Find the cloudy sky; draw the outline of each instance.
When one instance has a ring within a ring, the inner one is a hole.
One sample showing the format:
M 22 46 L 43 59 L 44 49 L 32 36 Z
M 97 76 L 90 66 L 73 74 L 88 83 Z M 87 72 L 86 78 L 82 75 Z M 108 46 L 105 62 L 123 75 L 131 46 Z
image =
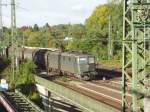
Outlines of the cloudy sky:
M 84 23 L 85 19 L 90 16 L 92 12 L 95 8 L 97 5 L 106 3 L 108 1 L 106 0 L 16 0 L 17 8 L 17 26 L 29 25 L 33 25 L 36 23 L 41 26 L 42 25 L 43 25 L 47 22 L 51 25 L 61 24 L 68 23 Z M 10 26 L 10 6 L 5 7 L 4 5 L 3 8 L 3 24 L 6 26 Z M 10 4 L 10 0 L 1 0 L 4 2 L 2 3 L 6 3 Z

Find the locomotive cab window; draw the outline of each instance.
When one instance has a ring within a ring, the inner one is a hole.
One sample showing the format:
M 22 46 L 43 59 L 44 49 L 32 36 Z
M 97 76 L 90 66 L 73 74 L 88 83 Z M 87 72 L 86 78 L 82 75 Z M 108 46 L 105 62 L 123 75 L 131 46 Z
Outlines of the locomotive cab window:
M 94 63 L 94 58 L 89 58 L 89 63 Z
M 87 64 L 88 62 L 87 58 L 80 58 L 79 61 L 80 64 Z

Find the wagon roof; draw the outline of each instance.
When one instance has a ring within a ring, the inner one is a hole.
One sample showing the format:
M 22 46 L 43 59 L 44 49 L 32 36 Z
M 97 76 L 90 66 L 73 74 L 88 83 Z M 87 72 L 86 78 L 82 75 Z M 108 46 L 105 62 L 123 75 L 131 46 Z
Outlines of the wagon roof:
M 55 51 L 59 51 L 59 49 L 53 48 L 45 48 L 35 47 L 23 46 L 22 47 L 26 49 L 37 50 L 46 50 Z
M 81 57 L 86 57 L 90 56 L 90 55 L 79 53 L 75 52 L 77 53 L 73 52 L 74 53 L 67 52 L 63 52 L 62 55 L 64 56 L 68 56 Z

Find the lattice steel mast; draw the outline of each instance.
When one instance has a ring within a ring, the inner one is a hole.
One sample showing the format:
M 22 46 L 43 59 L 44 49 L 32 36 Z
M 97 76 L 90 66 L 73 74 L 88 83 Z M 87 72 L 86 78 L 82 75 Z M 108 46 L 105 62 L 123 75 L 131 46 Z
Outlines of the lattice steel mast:
M 17 64 L 16 49 L 17 47 L 16 37 L 17 33 L 16 28 L 16 9 L 15 0 L 11 0 L 11 29 L 12 35 L 11 33 L 12 38 L 11 40 L 12 50 L 12 66 L 13 78 L 13 82 L 15 79 L 15 77 Z
M 143 112 L 144 110 L 144 98 L 148 92 L 148 88 L 146 88 L 146 83 L 148 79 L 148 75 L 146 71 L 147 63 L 149 59 L 148 52 L 145 45 L 146 43 L 146 34 L 148 33 L 150 26 L 150 0 L 124 0 L 124 16 L 123 21 L 124 19 L 123 26 L 123 68 L 122 73 L 123 86 L 122 105 L 123 112 Z M 129 82 L 132 83 L 131 94 L 132 92 L 132 102 L 131 104 L 129 98 L 127 95 L 129 88 L 127 83 Z M 133 71 L 130 75 L 129 71 L 131 70 Z
M 108 45 L 108 58 L 109 60 L 113 58 L 113 53 L 112 46 L 113 48 L 112 41 L 112 26 L 111 19 L 111 15 L 109 15 L 109 32 Z
M 3 31 L 2 18 L 2 0 L 0 0 L 0 46 L 2 50 L 3 48 L 2 49 L 3 46 Z M 3 55 L 3 51 L 1 51 L 2 54 L 0 55 Z
M 2 0 L 0 0 L 0 37 L 2 42 L 3 35 L 3 31 L 2 18 Z
M 108 21 L 108 25 L 109 23 L 108 28 L 109 29 L 108 36 L 108 60 L 111 60 L 113 57 L 113 44 L 112 31 L 112 17 L 111 13 L 112 7 L 111 8 L 112 2 L 115 2 L 111 0 L 108 0 L 109 8 L 109 15 L 108 19 L 109 17 Z

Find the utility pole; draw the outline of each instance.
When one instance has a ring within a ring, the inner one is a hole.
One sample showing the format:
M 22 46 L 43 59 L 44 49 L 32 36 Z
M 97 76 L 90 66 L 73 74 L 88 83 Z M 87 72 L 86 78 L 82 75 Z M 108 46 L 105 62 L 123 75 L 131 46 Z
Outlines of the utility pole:
M 12 57 L 11 61 L 12 59 L 12 69 L 13 77 L 13 81 L 15 81 L 15 77 L 17 66 L 17 61 L 16 50 L 18 46 L 17 47 L 16 37 L 17 33 L 16 26 L 16 9 L 15 0 L 11 0 L 11 33 L 12 39 L 11 38 L 12 52 L 11 54 L 13 55 L 10 57 Z
M 122 84 L 123 88 L 122 99 L 122 111 L 125 112 L 145 112 L 144 108 L 145 108 L 144 102 L 144 98 L 146 98 L 150 93 L 150 89 L 148 85 L 150 75 L 147 73 L 150 71 L 146 71 L 147 67 L 148 67 L 148 63 L 150 59 L 148 54 L 149 52 L 146 48 L 145 39 L 147 32 L 150 28 L 150 16 L 149 18 L 150 11 L 149 13 L 150 5 L 150 0 L 124 0 L 123 19 L 123 57 L 122 76 Z M 131 90 L 132 102 L 128 99 L 129 86 L 128 83 L 132 84 Z M 130 75 L 129 70 L 133 71 Z
M 2 55 L 5 55 L 5 48 L 6 48 L 4 40 L 3 29 L 3 23 L 2 10 L 2 6 L 7 6 L 7 4 L 3 4 L 2 1 L 3 0 L 0 0 L 0 46 L 2 51 L 1 52 Z
M 72 26 L 70 22 L 68 25 L 68 35 L 67 36 L 68 38 L 72 36 L 71 35 Z
M 2 42 L 3 34 L 3 30 L 2 17 L 2 0 L 0 0 L 0 37 Z
M 0 0 L 0 46 L 2 51 L 1 52 L 3 56 L 3 47 L 2 49 L 3 45 L 1 44 L 3 44 L 2 40 L 3 42 L 3 31 L 2 18 L 2 0 Z
M 108 60 L 111 60 L 113 57 L 113 49 L 114 51 L 113 47 L 113 43 L 112 30 L 112 19 L 111 12 L 112 8 L 111 4 L 113 1 L 112 0 L 108 0 L 109 8 L 109 21 L 108 19 L 109 23 L 108 21 L 109 26 L 108 30 L 109 28 L 108 41 Z
M 111 17 L 109 15 L 109 31 L 108 44 L 108 60 L 110 60 L 111 56 L 110 55 L 111 43 L 111 33 L 109 32 L 111 32 L 110 28 L 111 30 L 110 26 L 111 28 L 111 22 L 110 21 Z
M 113 45 L 112 40 L 112 29 L 111 16 L 109 16 L 109 32 L 108 45 L 108 58 L 109 60 L 112 59 L 113 55 L 113 47 L 112 43 Z

